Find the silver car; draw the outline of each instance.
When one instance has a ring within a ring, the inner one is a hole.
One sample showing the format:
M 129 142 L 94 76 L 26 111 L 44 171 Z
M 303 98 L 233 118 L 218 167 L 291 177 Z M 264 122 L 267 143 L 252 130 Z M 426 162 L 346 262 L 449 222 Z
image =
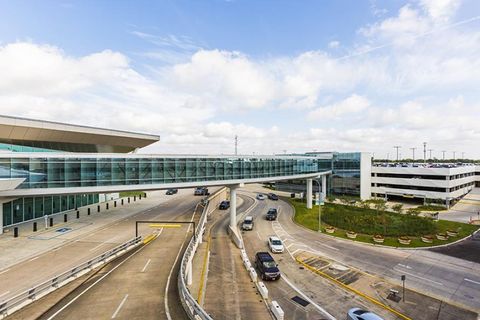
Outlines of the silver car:
M 242 224 L 242 230 L 249 231 L 249 230 L 253 230 L 253 224 L 254 226 L 253 217 L 251 216 L 246 216 Z

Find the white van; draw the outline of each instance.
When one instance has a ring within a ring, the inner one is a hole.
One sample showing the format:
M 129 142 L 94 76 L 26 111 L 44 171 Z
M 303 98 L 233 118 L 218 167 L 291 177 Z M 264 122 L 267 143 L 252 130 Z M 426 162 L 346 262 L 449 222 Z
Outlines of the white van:
M 253 221 L 253 217 L 251 216 L 246 216 L 242 224 L 242 230 L 248 231 L 249 230 L 253 230 L 253 226 L 254 222 Z

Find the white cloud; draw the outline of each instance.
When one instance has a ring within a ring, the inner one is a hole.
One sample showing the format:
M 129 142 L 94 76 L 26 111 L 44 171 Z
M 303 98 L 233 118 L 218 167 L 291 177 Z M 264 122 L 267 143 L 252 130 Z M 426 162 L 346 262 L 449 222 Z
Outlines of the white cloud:
M 328 47 L 334 49 L 339 47 L 340 46 L 340 42 L 335 40 L 336 41 L 332 41 L 328 43 Z
M 339 118 L 345 115 L 351 117 L 355 113 L 363 111 L 369 107 L 370 103 L 365 97 L 354 94 L 349 97 L 341 101 L 328 106 L 322 107 L 310 112 L 308 116 L 310 120 L 320 120 L 325 119 L 327 120 L 332 119 Z
M 456 11 L 460 5 L 461 1 L 459 0 L 420 0 L 421 5 L 426 11 L 431 18 L 436 21 L 445 22 L 449 21 Z

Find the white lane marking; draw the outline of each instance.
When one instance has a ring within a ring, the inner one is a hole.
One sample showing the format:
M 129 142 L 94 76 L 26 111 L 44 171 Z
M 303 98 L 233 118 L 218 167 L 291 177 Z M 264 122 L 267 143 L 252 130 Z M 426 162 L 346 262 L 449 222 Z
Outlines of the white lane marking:
M 36 260 L 40 257 L 38 256 L 36 257 L 35 257 L 27 261 L 30 262 Z
M 260 241 L 261 239 L 261 237 L 258 231 L 256 231 L 257 235 L 259 239 Z
M 145 272 L 146 268 L 147 268 L 151 261 L 151 259 L 148 259 L 148 260 L 143 268 L 141 272 L 143 272 L 141 273 Z
M 309 302 L 318 310 L 329 319 L 332 320 L 336 320 L 336 318 L 332 315 L 329 313 L 323 308 L 317 304 L 311 299 L 306 295 L 298 288 L 294 285 L 282 274 L 281 280 L 282 279 L 293 289 L 300 295 L 302 296 L 302 298 Z
M 6 291 L 8 292 L 5 292 L 1 294 L 0 293 L 0 297 L 2 297 L 10 293 L 10 291 Z
M 94 251 L 101 247 L 101 246 L 105 246 L 103 245 L 107 244 L 107 242 L 104 242 L 90 249 L 89 251 Z
M 465 281 L 476 284 L 480 285 L 480 282 L 476 281 L 466 278 L 464 278 Z
M 117 265 L 88 287 L 78 295 L 66 304 L 55 313 L 47 319 L 49 320 L 53 319 L 73 303 L 84 294 L 105 278 L 135 255 L 144 249 L 148 244 L 143 246 L 131 255 Z
M 397 272 L 406 274 L 419 279 L 428 281 L 439 285 L 443 286 L 443 283 L 428 279 L 424 277 L 413 274 L 408 272 L 402 271 L 397 270 Z
M 329 245 L 323 243 L 319 241 L 315 241 L 316 243 L 323 246 L 331 249 L 337 251 L 339 251 L 339 249 Z
M 1 274 L 5 273 L 11 270 L 9 269 L 7 269 L 2 271 L 0 273 Z
M 111 318 L 112 319 L 116 318 L 116 317 L 126 301 L 129 295 L 127 293 L 115 311 Z
M 398 266 L 403 267 L 407 269 L 411 269 L 413 268 L 407 265 L 401 264 L 399 262 Z

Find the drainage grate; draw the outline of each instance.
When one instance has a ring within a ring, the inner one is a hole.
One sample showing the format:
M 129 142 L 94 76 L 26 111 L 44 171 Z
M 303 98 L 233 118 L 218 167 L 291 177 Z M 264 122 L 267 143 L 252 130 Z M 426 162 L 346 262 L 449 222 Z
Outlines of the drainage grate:
M 292 300 L 301 305 L 304 307 L 306 307 L 309 303 L 309 302 L 298 296 L 294 296 L 292 299 Z

